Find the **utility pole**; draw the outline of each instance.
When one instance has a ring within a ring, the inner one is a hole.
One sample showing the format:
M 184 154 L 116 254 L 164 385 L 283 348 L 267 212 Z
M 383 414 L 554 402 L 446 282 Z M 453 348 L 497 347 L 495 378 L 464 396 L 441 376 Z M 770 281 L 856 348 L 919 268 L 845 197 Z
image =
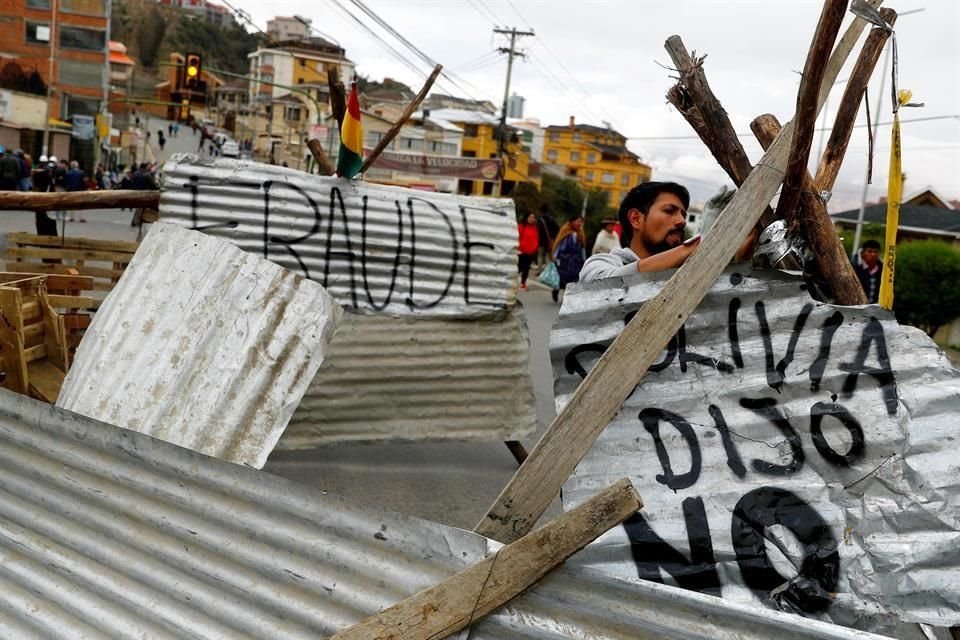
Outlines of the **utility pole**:
M 51 5 L 51 24 L 49 34 L 49 40 L 50 44 L 47 86 L 46 115 L 44 122 L 44 132 L 42 146 L 42 155 L 50 155 L 50 132 L 51 104 L 53 95 L 54 79 L 54 65 L 56 50 L 57 14 L 58 11 L 57 0 L 52 0 Z
M 505 153 L 505 129 L 513 61 L 514 57 L 525 57 L 525 54 L 515 51 L 517 37 L 532 36 L 536 34 L 532 31 L 519 31 L 515 28 L 506 29 L 494 28 L 493 33 L 510 36 L 510 48 L 500 47 L 498 51 L 508 56 L 507 74 L 498 135 L 498 158 L 500 162 L 496 195 L 500 195 L 502 191 L 502 184 L 505 173 L 504 157 Z

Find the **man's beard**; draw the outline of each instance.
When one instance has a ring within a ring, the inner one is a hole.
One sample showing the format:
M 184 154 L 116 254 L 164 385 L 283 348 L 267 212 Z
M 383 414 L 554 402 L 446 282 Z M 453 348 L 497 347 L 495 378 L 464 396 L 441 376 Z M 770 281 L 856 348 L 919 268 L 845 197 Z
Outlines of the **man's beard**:
M 683 238 L 683 231 L 679 230 L 678 234 L 674 232 L 668 233 L 661 242 L 651 243 L 645 240 L 644 244 L 651 255 L 655 255 L 664 252 L 682 244 Z M 670 242 L 672 236 L 675 238 L 679 235 L 679 241 L 674 243 Z

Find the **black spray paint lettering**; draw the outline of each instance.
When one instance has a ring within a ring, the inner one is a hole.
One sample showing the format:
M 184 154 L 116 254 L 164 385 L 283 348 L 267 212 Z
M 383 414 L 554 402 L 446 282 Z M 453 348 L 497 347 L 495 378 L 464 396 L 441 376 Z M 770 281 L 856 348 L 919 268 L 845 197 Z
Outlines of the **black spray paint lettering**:
M 653 439 L 656 452 L 664 473 L 656 476 L 657 481 L 675 491 L 691 487 L 698 479 L 701 471 L 702 457 L 697 437 L 689 423 L 681 416 L 668 411 L 652 408 L 648 408 L 640 412 L 639 417 L 644 427 Z M 678 475 L 673 472 L 669 457 L 660 434 L 660 421 L 669 422 L 680 434 L 686 443 L 691 453 L 691 469 L 685 473 Z
M 205 231 L 221 228 L 237 229 L 239 221 L 231 220 L 203 225 L 199 216 L 202 186 L 227 187 L 261 190 L 263 194 L 262 255 L 269 259 L 271 245 L 279 245 L 291 256 L 308 279 L 317 279 L 310 272 L 297 247 L 324 233 L 324 269 L 320 283 L 330 288 L 331 263 L 346 263 L 349 280 L 348 284 L 351 306 L 357 307 L 361 288 L 368 304 L 375 310 L 382 310 L 389 304 L 401 279 L 407 280 L 407 293 L 404 303 L 411 308 L 431 308 L 448 299 L 454 282 L 462 271 L 463 303 L 498 308 L 503 304 L 474 300 L 470 296 L 472 263 L 477 249 L 496 250 L 493 244 L 471 240 L 468 208 L 482 215 L 507 216 L 507 211 L 459 206 L 457 220 L 461 229 L 462 240 L 450 217 L 432 202 L 422 198 L 409 198 L 406 203 L 409 229 L 405 229 L 400 201 L 393 202 L 397 210 L 397 232 L 396 247 L 388 270 L 389 284 L 386 298 L 379 302 L 373 299 L 370 273 L 372 262 L 368 253 L 368 196 L 362 196 L 362 210 L 358 216 L 348 211 L 339 187 L 331 187 L 326 225 L 323 224 L 321 208 L 308 192 L 292 183 L 269 180 L 262 182 L 227 180 L 204 181 L 198 176 L 191 176 L 181 187 L 190 192 L 190 223 L 192 229 Z M 418 255 L 416 220 L 424 220 L 424 215 L 440 215 L 446 229 L 447 243 L 452 255 L 443 263 L 447 271 L 444 286 L 432 299 L 424 300 L 418 297 L 416 272 Z M 309 231 L 297 237 L 286 238 L 270 234 L 271 201 L 280 189 L 287 189 L 303 200 L 312 215 L 312 225 Z M 361 228 L 359 242 L 350 223 L 359 219 Z M 401 265 L 407 261 L 406 275 L 401 273 Z M 334 230 L 339 238 L 338 246 L 334 245 Z M 360 275 L 355 267 L 359 261 Z
M 817 451 L 828 461 L 839 466 L 848 466 L 864 456 L 865 438 L 863 430 L 860 424 L 850 413 L 846 408 L 839 404 L 818 402 L 811 407 L 811 415 L 810 426 L 811 438 Z M 837 420 L 849 432 L 851 439 L 851 444 L 847 452 L 841 453 L 835 451 L 825 438 L 823 432 L 823 422 L 825 417 L 831 417 Z
M 786 379 L 786 369 L 793 360 L 797 343 L 806 321 L 815 306 L 811 303 L 806 304 L 796 318 L 786 352 L 775 366 L 771 332 L 767 320 L 764 302 L 758 300 L 755 304 L 755 310 L 760 326 L 760 332 L 765 352 L 765 362 L 768 385 L 779 393 Z
M 752 466 L 757 472 L 777 476 L 783 476 L 795 473 L 802 468 L 804 461 L 804 454 L 800 437 L 779 408 L 775 399 L 771 398 L 761 398 L 757 399 L 741 398 L 740 403 L 742 407 L 752 410 L 758 415 L 766 419 L 776 426 L 785 438 L 790 447 L 792 458 L 791 462 L 786 465 L 775 464 L 757 459 L 751 461 Z
M 896 415 L 898 404 L 898 392 L 886 345 L 885 337 L 882 325 L 876 317 L 871 317 L 861 336 L 861 341 L 852 363 L 840 364 L 840 369 L 848 373 L 842 388 L 842 397 L 847 398 L 852 397 L 857 387 L 859 375 L 864 374 L 870 376 L 877 382 L 881 389 L 886 406 L 888 415 Z M 868 367 L 866 363 L 871 351 L 871 345 L 875 345 L 876 354 L 879 367 Z
M 731 538 L 738 565 L 745 584 L 763 598 L 771 596 L 781 609 L 789 610 L 794 609 L 809 613 L 826 610 L 834 603 L 832 595 L 837 589 L 840 567 L 837 541 L 829 527 L 817 511 L 802 499 L 788 490 L 764 486 L 753 490 L 741 497 L 734 509 L 731 524 Z M 778 572 L 767 555 L 764 531 L 777 524 L 790 531 L 802 545 L 803 557 L 796 576 L 789 579 Z
M 683 499 L 682 508 L 686 524 L 690 555 L 689 560 L 680 552 L 666 542 L 650 528 L 642 514 L 638 513 L 627 519 L 623 525 L 631 545 L 631 552 L 640 578 L 663 584 L 660 569 L 671 575 L 680 587 L 717 596 L 721 596 L 721 585 L 716 565 L 709 526 L 702 497 Z

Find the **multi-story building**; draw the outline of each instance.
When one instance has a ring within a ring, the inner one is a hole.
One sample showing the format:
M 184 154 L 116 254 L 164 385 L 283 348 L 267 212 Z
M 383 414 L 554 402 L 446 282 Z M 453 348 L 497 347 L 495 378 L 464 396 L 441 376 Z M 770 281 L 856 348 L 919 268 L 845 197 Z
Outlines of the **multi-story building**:
M 127 55 L 127 48 L 123 43 L 114 41 L 109 41 L 109 78 L 111 94 L 127 95 L 131 93 L 131 83 L 135 65 L 135 61 Z
M 277 42 L 283 42 L 305 40 L 310 37 L 310 31 L 311 19 L 302 18 L 277 16 L 267 22 L 267 35 L 273 40 Z
M 325 111 L 324 103 L 317 99 L 322 92 L 321 88 L 327 85 L 329 71 L 337 70 L 342 81 L 347 82 L 354 77 L 354 63 L 346 58 L 344 49 L 322 38 L 313 37 L 300 41 L 279 42 L 277 46 L 260 48 L 249 55 L 251 80 L 249 86 L 251 104 L 267 104 L 272 99 L 305 91 L 315 100 L 308 99 L 309 121 L 318 122 L 317 103 Z
M 205 0 L 157 0 L 158 4 L 168 7 L 175 8 L 193 15 L 206 21 L 222 27 L 228 27 L 235 23 L 232 12 L 224 6 Z
M 461 157 L 488 159 L 499 159 L 499 118 L 488 112 L 457 109 L 426 109 L 413 116 L 414 120 L 426 118 L 435 121 L 454 125 L 462 130 Z M 539 184 L 539 166 L 523 149 L 522 132 L 508 124 L 504 134 L 506 138 L 503 161 L 503 173 L 500 194 L 505 196 L 510 194 L 519 182 L 533 182 Z M 458 181 L 457 192 L 466 195 L 494 195 L 498 178 L 494 175 L 488 178 L 471 180 L 463 179 Z
M 99 0 L 1 0 L 0 8 L 0 68 L 4 69 L 4 83 L 23 86 L 6 86 L 2 88 L 43 96 L 45 108 L 47 87 L 52 84 L 53 91 L 49 104 L 49 116 L 56 130 L 68 127 L 76 115 L 87 121 L 99 112 L 104 98 L 105 71 L 108 57 L 106 1 Z M 41 153 L 43 132 L 26 128 L 19 146 L 35 156 Z M 82 141 L 92 150 L 94 141 Z
M 651 180 L 651 167 L 640 161 L 639 157 L 626 147 L 626 137 L 611 128 L 576 123 L 572 115 L 568 126 L 547 126 L 545 133 L 543 163 L 563 167 L 563 175 L 576 179 L 584 188 L 599 188 L 609 194 L 609 205 L 616 208 L 629 190 L 636 185 Z

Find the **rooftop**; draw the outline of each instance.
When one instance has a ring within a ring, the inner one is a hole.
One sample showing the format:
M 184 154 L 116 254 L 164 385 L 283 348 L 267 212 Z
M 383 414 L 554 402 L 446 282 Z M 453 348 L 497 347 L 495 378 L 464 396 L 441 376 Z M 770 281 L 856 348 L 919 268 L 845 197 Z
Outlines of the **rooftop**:
M 960 211 L 936 206 L 903 203 L 900 207 L 900 217 L 899 226 L 907 230 L 923 231 L 933 235 L 943 235 L 960 238 Z M 887 203 L 880 203 L 865 207 L 863 220 L 867 223 L 872 223 L 884 225 L 886 221 Z M 858 217 L 859 209 L 853 209 L 847 211 L 831 214 L 832 219 L 839 222 L 856 223 Z

